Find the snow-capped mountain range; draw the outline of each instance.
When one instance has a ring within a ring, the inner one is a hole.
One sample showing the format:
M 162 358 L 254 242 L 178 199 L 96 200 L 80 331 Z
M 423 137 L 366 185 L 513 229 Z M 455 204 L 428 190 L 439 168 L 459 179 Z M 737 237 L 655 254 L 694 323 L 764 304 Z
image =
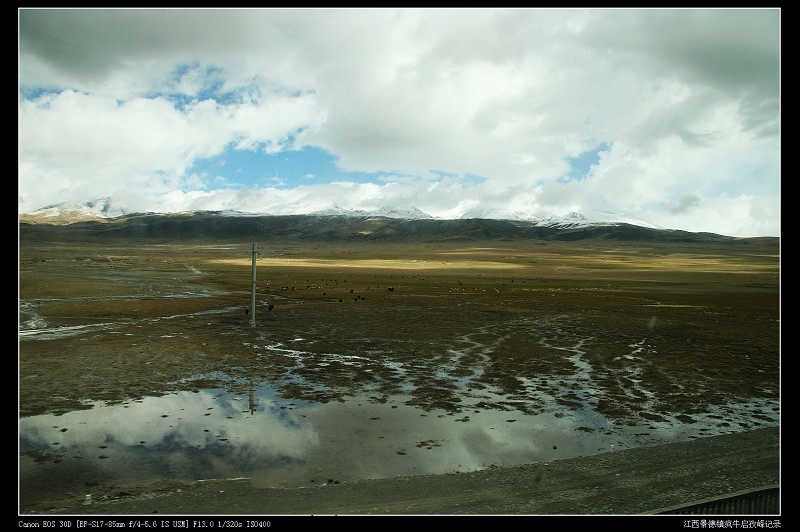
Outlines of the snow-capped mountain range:
M 126 210 L 113 207 L 111 198 L 107 197 L 80 203 L 74 202 L 64 202 L 47 206 L 31 212 L 25 213 L 20 213 L 20 216 L 45 219 L 50 218 L 59 218 L 64 219 L 73 218 L 77 219 L 86 218 L 112 218 L 127 214 Z
M 539 216 L 528 213 L 518 212 L 506 214 L 482 210 L 471 210 L 455 219 L 471 219 L 478 218 L 523 221 L 544 227 L 571 229 L 593 226 L 612 226 L 624 223 L 654 229 L 662 228 L 643 220 L 611 212 L 595 212 L 586 214 L 578 212 L 570 212 L 564 215 L 551 215 Z M 132 212 L 115 205 L 110 197 L 106 197 L 80 203 L 68 202 L 48 206 L 32 212 L 20 214 L 20 220 L 37 222 L 66 223 L 87 220 L 106 220 L 133 214 L 169 214 L 154 212 L 142 213 Z M 384 207 L 372 210 L 348 209 L 336 206 L 330 208 L 301 214 L 320 216 L 378 217 L 409 220 L 454 219 L 433 216 L 416 207 L 404 208 Z M 274 214 L 269 212 L 247 212 L 235 210 L 216 211 L 223 216 L 268 216 Z

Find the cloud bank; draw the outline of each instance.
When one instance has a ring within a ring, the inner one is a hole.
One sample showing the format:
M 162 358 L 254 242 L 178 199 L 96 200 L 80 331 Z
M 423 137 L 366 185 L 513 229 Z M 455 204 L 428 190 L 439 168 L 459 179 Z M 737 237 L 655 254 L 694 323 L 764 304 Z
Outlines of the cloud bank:
M 162 212 L 204 209 L 227 209 L 278 214 L 312 212 L 335 206 L 356 209 L 416 207 L 437 217 L 530 217 L 607 211 L 662 227 L 745 236 L 780 234 L 780 10 L 774 9 L 589 9 L 20 9 L 19 14 L 19 212 L 28 212 L 61 202 L 110 197 L 118 208 Z M 273 156 L 303 149 L 332 154 L 337 175 L 322 182 L 300 166 L 296 176 L 274 176 L 265 163 L 259 184 L 238 182 L 234 169 L 222 166 L 211 176 L 197 171 L 197 161 L 245 150 Z M 585 153 L 596 154 L 596 163 L 577 169 L 571 162 Z

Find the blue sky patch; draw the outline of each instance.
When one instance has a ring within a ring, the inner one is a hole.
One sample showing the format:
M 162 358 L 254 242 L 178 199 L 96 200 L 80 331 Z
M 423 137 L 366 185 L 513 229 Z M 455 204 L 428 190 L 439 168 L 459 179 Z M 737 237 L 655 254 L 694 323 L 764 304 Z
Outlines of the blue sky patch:
M 399 177 L 414 179 L 418 177 L 404 172 L 359 172 L 342 170 L 337 165 L 338 157 L 324 149 L 307 145 L 298 150 L 289 150 L 269 153 L 264 150 L 265 145 L 261 144 L 258 150 L 237 150 L 230 148 L 220 155 L 196 160 L 187 173 L 201 178 L 207 190 L 251 187 L 287 189 L 307 185 L 325 184 L 338 181 L 365 183 L 371 182 L 381 184 Z M 440 179 L 453 179 L 468 185 L 474 185 L 486 181 L 485 177 L 467 173 L 462 176 L 454 173 L 437 170 L 430 171 Z M 286 144 L 291 145 L 291 138 Z
M 273 153 L 266 153 L 263 149 L 255 150 L 239 150 L 229 149 L 220 155 L 196 161 L 188 173 L 197 175 L 202 178 L 208 189 L 236 188 L 247 187 L 292 188 L 305 185 L 320 184 L 343 180 L 358 182 L 376 181 L 375 175 L 361 172 L 346 172 L 336 166 L 337 157 L 322 148 L 306 146 L 299 150 L 290 150 Z
M 566 183 L 574 180 L 583 181 L 588 174 L 592 166 L 598 164 L 600 160 L 600 152 L 607 151 L 612 147 L 609 143 L 603 142 L 593 149 L 584 152 L 574 157 L 568 157 L 567 160 L 570 165 L 570 170 L 568 174 L 559 178 L 558 182 Z
M 20 91 L 24 100 L 34 100 L 39 98 L 45 95 L 58 94 L 62 92 L 62 89 L 51 89 L 39 87 L 20 86 Z

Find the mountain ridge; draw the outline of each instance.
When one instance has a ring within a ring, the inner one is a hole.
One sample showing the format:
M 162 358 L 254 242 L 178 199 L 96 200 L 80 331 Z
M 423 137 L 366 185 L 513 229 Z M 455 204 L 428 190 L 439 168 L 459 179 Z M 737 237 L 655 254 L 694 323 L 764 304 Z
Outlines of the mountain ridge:
M 163 241 L 192 241 L 205 240 L 245 241 L 256 239 L 265 241 L 342 242 L 413 242 L 550 240 L 559 241 L 599 240 L 641 242 L 736 242 L 750 239 L 708 233 L 646 227 L 622 222 L 610 223 L 583 223 L 577 217 L 574 223 L 541 223 L 536 221 L 475 218 L 449 220 L 429 218 L 393 218 L 388 216 L 339 214 L 247 215 L 232 214 L 228 211 L 195 211 L 175 214 L 132 213 L 110 218 L 87 218 L 65 223 L 51 223 L 44 217 L 19 216 L 19 236 L 21 240 L 70 241 L 105 239 L 119 240 L 140 239 Z M 778 241 L 779 237 L 754 237 Z
M 102 197 L 89 201 L 77 202 L 64 202 L 44 207 L 35 211 L 20 214 L 20 220 L 25 222 L 66 223 L 90 220 L 98 221 L 115 219 L 124 216 L 150 214 L 165 214 L 214 213 L 219 215 L 252 217 L 301 215 L 324 216 L 373 217 L 407 220 L 427 219 L 432 220 L 485 219 L 533 222 L 538 225 L 555 227 L 574 228 L 592 225 L 614 225 L 620 223 L 627 223 L 657 229 L 661 228 L 648 222 L 611 212 L 594 212 L 588 216 L 582 213 L 573 211 L 562 215 L 535 215 L 523 212 L 515 212 L 504 215 L 490 211 L 468 211 L 457 217 L 441 217 L 433 216 L 415 206 L 407 208 L 388 207 L 384 206 L 373 209 L 348 209 L 335 204 L 331 207 L 310 212 L 295 212 L 281 213 L 242 211 L 234 209 L 215 209 L 188 211 L 169 213 L 158 211 L 131 211 L 112 203 L 112 197 Z

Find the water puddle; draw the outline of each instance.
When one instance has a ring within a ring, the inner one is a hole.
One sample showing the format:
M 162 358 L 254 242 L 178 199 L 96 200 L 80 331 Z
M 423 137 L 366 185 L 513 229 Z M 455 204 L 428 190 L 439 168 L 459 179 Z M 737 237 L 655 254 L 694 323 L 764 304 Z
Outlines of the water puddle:
M 105 331 L 112 332 L 116 329 L 124 328 L 133 325 L 140 327 L 166 320 L 190 317 L 194 317 L 241 312 L 242 306 L 233 306 L 216 309 L 205 310 L 192 313 L 124 320 L 115 322 L 107 322 L 65 326 L 52 325 L 36 311 L 36 302 L 26 301 L 20 301 L 20 315 L 18 335 L 19 340 L 50 340 L 75 336 L 94 332 Z M 185 295 L 170 296 L 177 298 L 190 297 Z
M 545 461 L 725 432 L 722 424 L 735 418 L 760 417 L 763 424 L 777 424 L 777 414 L 767 402 L 726 405 L 694 418 L 691 423 L 650 423 L 633 427 L 586 419 L 586 415 L 597 416 L 586 408 L 532 415 L 512 410 L 474 409 L 456 414 L 440 410 L 425 410 L 406 404 L 403 394 L 379 404 L 367 396 L 327 403 L 282 398 L 270 383 L 254 383 L 215 373 L 231 382 L 231 387 L 176 393 L 113 405 L 95 403 L 91 409 L 58 415 L 40 415 L 19 419 L 20 476 L 24 486 L 78 491 L 111 478 L 121 484 L 147 483 L 157 479 L 193 480 L 246 477 L 261 487 L 298 487 L 373 478 L 472 471 L 489 467 Z M 597 426 L 597 430 L 585 431 L 587 425 Z
M 712 406 L 691 415 L 660 410 L 656 394 L 638 375 L 653 364 L 657 354 L 645 337 L 630 343 L 617 359 L 626 361 L 616 378 L 624 395 L 637 398 L 638 409 L 659 415 L 635 416 L 624 423 L 607 418 L 596 408 L 606 392 L 590 355 L 592 337 L 570 326 L 569 320 L 557 316 L 537 319 L 526 318 L 487 324 L 440 344 L 431 343 L 429 353 L 404 352 L 370 338 L 349 338 L 333 343 L 314 331 L 297 331 L 284 339 L 266 334 L 246 345 L 252 352 L 251 366 L 189 377 L 186 381 L 223 383 L 218 388 L 183 391 L 116 404 L 92 403 L 92 408 L 63 414 L 25 417 L 19 420 L 20 480 L 25 489 L 82 493 L 93 485 L 112 480 L 120 485 L 146 483 L 161 479 L 191 481 L 218 478 L 247 478 L 261 487 L 302 487 L 364 479 L 458 472 L 552 460 L 777 425 L 779 421 L 779 400 L 751 400 Z M 546 372 L 497 376 L 486 369 L 515 349 L 514 345 L 504 351 L 503 343 L 512 339 L 556 354 L 557 376 Z M 78 334 L 90 327 L 116 327 L 115 323 L 88 326 L 34 329 L 26 333 L 36 339 L 55 334 Z M 251 381 L 245 377 L 269 367 L 272 380 Z M 240 306 L 199 312 L 192 315 L 241 311 Z M 35 308 L 24 307 L 30 320 L 36 320 Z M 155 322 L 178 316 L 151 318 Z

